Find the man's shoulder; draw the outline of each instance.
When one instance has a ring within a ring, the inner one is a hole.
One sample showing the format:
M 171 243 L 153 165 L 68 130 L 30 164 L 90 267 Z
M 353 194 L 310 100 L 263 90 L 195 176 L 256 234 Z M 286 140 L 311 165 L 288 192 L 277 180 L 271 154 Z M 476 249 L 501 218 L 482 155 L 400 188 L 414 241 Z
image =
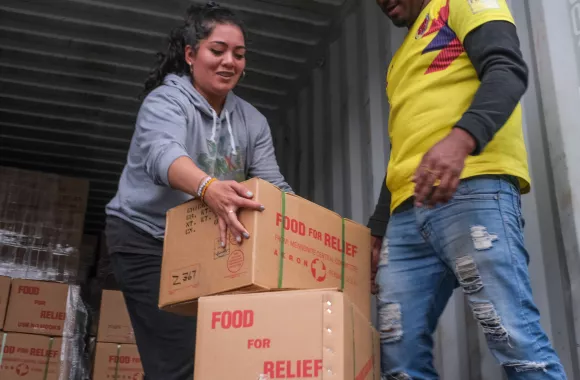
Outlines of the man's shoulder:
M 449 25 L 458 36 L 462 43 L 469 33 L 483 24 L 494 21 L 506 21 L 511 23 L 515 23 L 512 15 L 506 0 L 447 0 L 449 3 Z

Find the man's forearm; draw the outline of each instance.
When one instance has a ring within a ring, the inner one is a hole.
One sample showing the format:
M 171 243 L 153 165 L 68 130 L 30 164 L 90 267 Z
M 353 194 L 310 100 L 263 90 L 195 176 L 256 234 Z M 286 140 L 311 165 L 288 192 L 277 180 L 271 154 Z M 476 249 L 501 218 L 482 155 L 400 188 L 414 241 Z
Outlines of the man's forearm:
M 516 28 L 513 24 L 503 21 L 494 21 L 485 24 L 471 32 L 464 40 L 464 47 L 481 81 L 481 85 L 475 95 L 471 105 L 456 126 L 468 132 L 475 139 L 476 147 L 472 154 L 479 154 L 507 121 L 520 101 L 527 88 L 528 80 L 528 69 L 521 53 Z
M 371 229 L 372 236 L 380 237 L 382 238 L 385 234 L 389 219 L 390 219 L 390 214 L 391 194 L 386 184 L 386 175 L 381 186 L 381 190 L 379 198 L 373 214 L 370 219 L 367 226 Z

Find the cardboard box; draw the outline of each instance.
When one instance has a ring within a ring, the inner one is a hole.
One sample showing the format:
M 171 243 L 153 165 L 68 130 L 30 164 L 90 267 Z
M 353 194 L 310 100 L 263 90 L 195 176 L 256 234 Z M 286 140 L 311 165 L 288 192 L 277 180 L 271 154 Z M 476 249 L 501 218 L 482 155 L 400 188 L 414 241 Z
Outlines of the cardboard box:
M 10 299 L 7 311 L 4 327 L 4 331 L 47 335 L 54 336 L 62 336 L 67 318 L 67 309 L 69 290 L 69 285 L 57 283 L 17 279 L 13 279 L 10 294 Z
M 93 380 L 129 379 L 134 380 L 143 380 L 144 374 L 139 354 L 136 345 L 123 345 L 111 343 L 97 343 L 95 358 L 94 363 Z
M 195 379 L 291 379 L 380 380 L 380 367 L 379 337 L 366 318 L 348 299 L 342 292 L 312 290 L 209 297 L 201 298 L 199 302 L 195 368 Z
M 62 342 L 60 338 L 51 338 L 47 336 L 12 333 L 0 333 L 0 345 L 4 354 L 1 358 L 0 367 L 0 379 L 5 380 L 59 380 L 60 370 L 60 354 Z
M 183 314 L 195 314 L 196 306 L 192 301 L 202 296 L 236 292 L 246 293 L 282 289 L 342 288 L 354 301 L 366 317 L 370 319 L 370 231 L 367 227 L 342 218 L 337 214 L 300 197 L 282 192 L 270 183 L 255 178 L 243 183 L 254 195 L 256 200 L 265 206 L 265 212 L 241 211 L 240 220 L 252 236 L 240 245 L 230 237 L 225 248 L 221 248 L 216 216 L 198 200 L 187 202 L 168 211 L 164 244 L 159 303 L 161 308 Z
M 135 344 L 135 338 L 134 333 L 130 319 L 122 293 L 119 291 L 103 290 L 102 294 L 97 341 L 102 342 L 126 344 Z
M 2 329 L 4 325 L 4 321 L 5 319 L 8 302 L 10 290 L 11 280 L 9 277 L 0 276 L 0 329 Z

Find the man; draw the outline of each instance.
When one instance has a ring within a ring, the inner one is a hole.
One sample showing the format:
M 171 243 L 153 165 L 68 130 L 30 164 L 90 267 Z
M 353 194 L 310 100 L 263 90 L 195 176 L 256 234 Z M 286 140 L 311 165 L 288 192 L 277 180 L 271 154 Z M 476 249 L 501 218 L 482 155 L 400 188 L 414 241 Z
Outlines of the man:
M 514 21 L 504 0 L 377 0 L 378 5 L 397 27 L 408 27 L 408 35 L 390 64 L 387 75 L 387 93 L 390 105 L 389 132 L 392 149 L 385 184 L 375 214 L 369 223 L 374 235 L 373 250 L 378 298 L 383 370 L 387 379 L 438 379 L 432 360 L 432 336 L 439 318 L 455 288 L 461 286 L 475 318 L 481 326 L 491 351 L 503 367 L 509 379 L 566 379 L 564 370 L 539 322 L 539 313 L 533 301 L 527 264 L 529 258 L 524 246 L 520 193 L 529 192 L 530 184 L 522 127 L 522 111 L 519 102 L 527 87 L 528 72 L 520 50 Z M 381 239 L 387 229 L 381 250 Z

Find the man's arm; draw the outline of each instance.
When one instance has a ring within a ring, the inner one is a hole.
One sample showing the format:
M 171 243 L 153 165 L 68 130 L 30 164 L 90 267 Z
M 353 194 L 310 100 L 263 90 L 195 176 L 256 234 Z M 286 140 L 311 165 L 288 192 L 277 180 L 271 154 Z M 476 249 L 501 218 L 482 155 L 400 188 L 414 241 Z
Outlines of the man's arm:
M 468 34 L 464 41 L 464 47 L 481 81 L 481 85 L 475 95 L 471 105 L 455 127 L 466 131 L 475 139 L 476 147 L 472 155 L 480 154 L 510 117 L 528 87 L 528 69 L 522 55 L 515 25 L 505 21 L 491 21 L 480 26 Z
M 446 203 L 453 195 L 459 183 L 459 178 L 467 156 L 480 154 L 510 117 L 527 89 L 528 79 L 528 70 L 521 53 L 516 28 L 512 23 L 505 21 L 489 21 L 467 33 L 463 45 L 479 77 L 481 82 L 470 106 L 449 135 L 438 143 L 425 154 L 415 174 L 415 205 L 420 206 L 426 203 L 431 206 L 441 203 Z M 440 184 L 429 199 L 426 198 L 431 192 L 437 179 L 441 180 Z M 438 178 L 432 173 L 437 173 Z
M 379 238 L 383 238 L 390 218 L 390 214 L 391 194 L 389 190 L 386 185 L 386 175 L 381 186 L 381 190 L 378 202 L 375 209 L 374 214 L 371 216 L 367 225 L 371 230 L 371 235 Z
M 378 288 L 375 280 L 380 259 L 380 250 L 390 217 L 391 194 L 386 184 L 386 174 L 381 186 L 381 190 L 378 202 L 375 209 L 374 213 L 369 220 L 368 226 L 371 230 L 371 294 L 377 294 Z

